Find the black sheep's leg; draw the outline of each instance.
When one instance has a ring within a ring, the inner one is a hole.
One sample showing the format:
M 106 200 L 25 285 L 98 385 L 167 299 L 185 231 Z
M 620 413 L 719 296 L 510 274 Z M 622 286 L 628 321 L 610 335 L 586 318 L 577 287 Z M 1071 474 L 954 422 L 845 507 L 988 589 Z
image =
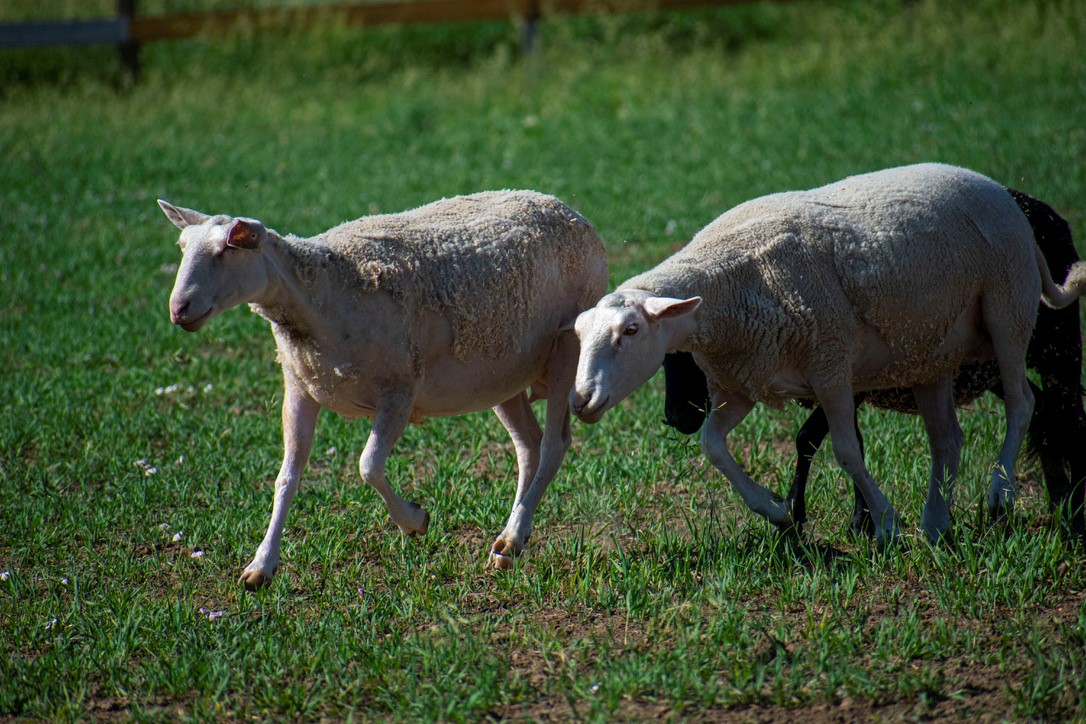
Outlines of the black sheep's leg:
M 801 532 L 803 524 L 807 521 L 805 507 L 805 493 L 811 465 L 813 459 L 829 431 L 828 421 L 822 407 L 816 406 L 801 427 L 795 438 L 797 457 L 796 467 L 792 483 L 786 499 L 786 506 L 790 513 L 797 529 Z
M 793 480 L 785 502 L 798 530 L 806 522 L 805 493 L 813 458 L 829 433 L 829 425 L 823 408 L 815 407 L 796 435 L 797 463 Z M 866 502 L 861 491 L 854 485 L 854 510 L 850 526 L 854 530 L 871 536 L 874 532 L 874 525 Z M 854 420 L 857 437 L 862 455 L 864 454 L 864 446 L 858 423 Z

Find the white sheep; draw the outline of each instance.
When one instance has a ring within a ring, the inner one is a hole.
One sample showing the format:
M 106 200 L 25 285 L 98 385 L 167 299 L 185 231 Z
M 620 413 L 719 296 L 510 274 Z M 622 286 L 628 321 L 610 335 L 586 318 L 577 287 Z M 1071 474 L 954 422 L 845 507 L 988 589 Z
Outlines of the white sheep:
M 216 314 L 245 302 L 271 323 L 285 382 L 282 419 L 285 451 L 268 531 L 240 580 L 250 590 L 269 584 L 277 568 L 285 518 L 310 453 L 318 412 L 325 407 L 348 418 L 369 417 L 374 423 L 359 464 L 361 476 L 380 493 L 394 522 L 409 536 L 427 532 L 428 512 L 394 492 L 385 478 L 385 461 L 408 422 L 493 408 L 513 440 L 518 464 L 517 491 L 510 519 L 491 549 L 493 564 L 505 568 L 524 547 L 532 530 L 532 516 L 571 442 L 568 403 L 578 353 L 576 337 L 559 331 L 606 291 L 607 267 L 602 242 L 583 217 L 553 197 L 526 191 L 503 191 L 446 199 L 404 213 L 371 216 L 348 222 L 312 238 L 283 237 L 254 219 L 208 215 L 159 201 L 162 210 L 179 229 L 183 256 L 169 303 L 172 322 L 194 332 Z M 544 397 L 547 402 L 545 427 L 541 430 L 529 402 Z
M 574 325 L 582 347 L 571 404 L 577 417 L 593 423 L 658 370 L 667 351 L 691 351 L 708 378 L 712 410 L 701 437 L 702 449 L 751 508 L 784 530 L 793 526 L 791 512 L 780 498 L 749 478 L 727 450 L 726 435 L 760 402 L 778 405 L 791 398 L 815 399 L 826 409 L 835 456 L 867 500 L 880 541 L 898 536 L 897 514 L 866 469 L 854 425 L 854 392 L 891 387 L 911 386 L 924 419 L 932 451 L 932 472 L 921 527 L 934 540 L 949 527 L 950 484 L 958 469 L 963 435 L 957 422 L 951 393 L 954 373 L 961 364 L 995 357 L 1006 394 L 1007 434 L 991 479 L 988 506 L 995 516 L 1012 508 L 1015 492 L 1014 463 L 1034 406 L 1023 366 L 1040 296 L 1054 307 L 1066 306 L 1086 290 L 1086 264 L 1076 264 L 1063 288 L 1054 285 L 1024 215 L 1002 186 L 977 173 L 947 165 L 921 164 L 852 177 L 816 190 L 769 195 L 735 207 L 702 230 L 687 246 L 650 271 L 630 279 L 579 316 Z

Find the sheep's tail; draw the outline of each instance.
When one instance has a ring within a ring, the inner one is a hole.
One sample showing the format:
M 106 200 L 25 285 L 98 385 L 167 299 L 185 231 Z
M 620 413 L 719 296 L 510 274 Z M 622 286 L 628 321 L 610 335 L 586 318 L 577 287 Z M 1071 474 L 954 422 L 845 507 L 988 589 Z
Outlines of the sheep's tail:
M 1061 309 L 1071 304 L 1086 293 L 1086 262 L 1077 262 L 1072 265 L 1062 286 L 1055 283 L 1052 278 L 1044 256 L 1039 247 L 1035 246 L 1035 255 L 1042 282 L 1042 299 L 1049 306 L 1055 309 Z

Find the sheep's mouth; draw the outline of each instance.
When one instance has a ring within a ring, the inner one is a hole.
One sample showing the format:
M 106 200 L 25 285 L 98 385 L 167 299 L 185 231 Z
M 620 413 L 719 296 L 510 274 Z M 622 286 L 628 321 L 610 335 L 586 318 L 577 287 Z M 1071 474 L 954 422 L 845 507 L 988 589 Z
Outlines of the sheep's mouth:
M 608 407 L 609 395 L 596 404 L 589 407 L 587 406 L 579 410 L 574 409 L 574 414 L 582 421 L 591 424 L 598 422 L 602 418 Z
M 213 309 L 208 309 L 205 313 L 198 317 L 184 322 L 180 321 L 176 323 L 187 332 L 194 332 L 201 328 L 210 318 L 213 313 Z

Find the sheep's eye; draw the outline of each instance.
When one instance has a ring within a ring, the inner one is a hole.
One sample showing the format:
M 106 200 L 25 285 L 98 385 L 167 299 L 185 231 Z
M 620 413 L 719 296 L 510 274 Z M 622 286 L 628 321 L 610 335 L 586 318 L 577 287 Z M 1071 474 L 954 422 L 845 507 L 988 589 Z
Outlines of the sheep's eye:
M 639 326 L 635 323 L 628 326 L 623 330 L 623 335 L 627 336 L 631 336 L 636 334 L 639 330 Z

